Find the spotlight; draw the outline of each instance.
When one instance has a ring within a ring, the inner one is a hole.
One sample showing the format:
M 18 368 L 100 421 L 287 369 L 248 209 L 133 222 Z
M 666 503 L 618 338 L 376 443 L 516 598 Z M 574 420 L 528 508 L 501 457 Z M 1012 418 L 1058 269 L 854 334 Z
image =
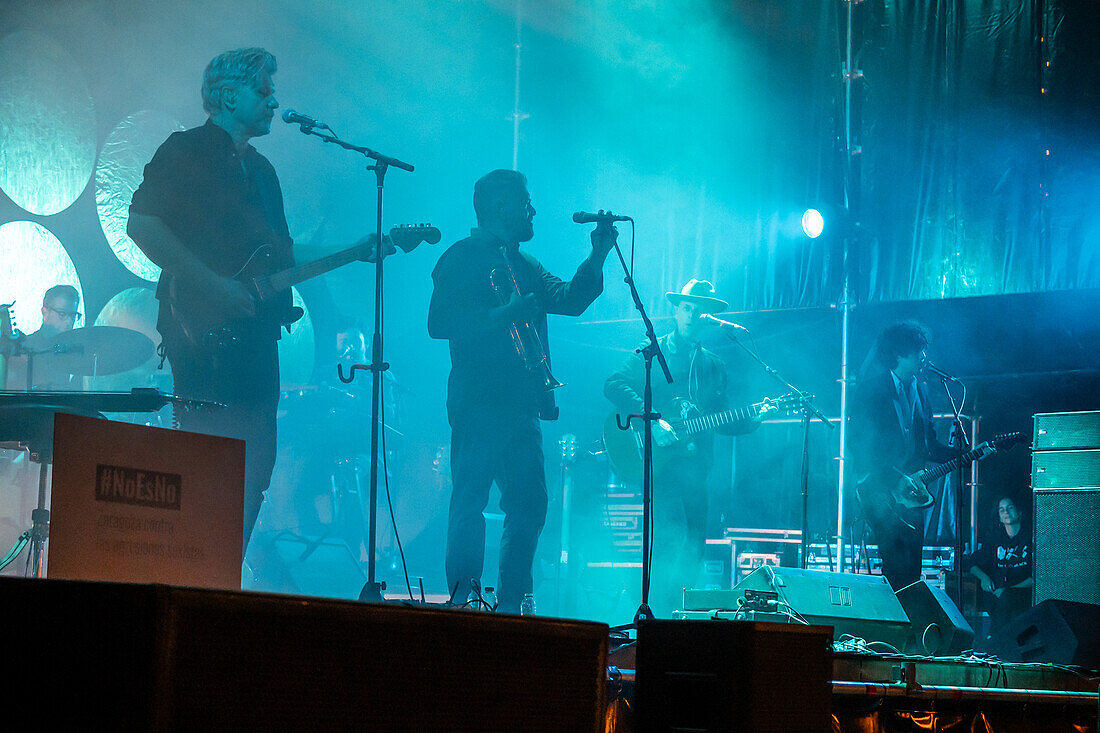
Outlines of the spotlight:
M 801 223 L 802 229 L 806 236 L 812 239 L 819 237 L 823 232 L 825 223 L 822 214 L 816 209 L 810 208 L 805 211 L 801 218 Z

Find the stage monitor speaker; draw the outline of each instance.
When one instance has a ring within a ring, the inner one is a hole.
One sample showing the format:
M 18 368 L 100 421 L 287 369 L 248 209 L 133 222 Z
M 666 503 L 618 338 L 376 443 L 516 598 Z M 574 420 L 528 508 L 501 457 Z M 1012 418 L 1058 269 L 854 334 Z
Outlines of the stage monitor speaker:
M 900 589 L 896 594 L 911 622 L 911 629 L 906 648 L 907 653 L 938 656 L 956 654 L 973 647 L 974 631 L 958 608 L 944 590 L 923 580 Z
M 733 590 L 742 592 L 746 589 L 777 592 L 781 601 L 812 624 L 833 626 L 836 639 L 846 634 L 872 641 L 886 642 L 901 650 L 909 633 L 910 622 L 902 606 L 885 577 L 881 576 L 764 566 L 745 577 Z
M 1036 603 L 1051 599 L 1057 599 L 1100 604 L 1100 506 L 1100 489 L 1065 489 L 1061 490 L 1035 490 L 1034 495 L 1035 527 L 1034 548 L 1034 598 Z
M 1100 411 L 1086 411 L 1084 412 L 1049 413 L 1034 415 L 1033 420 L 1034 431 L 1032 448 L 1036 451 L 1100 448 Z
M 1036 451 L 1032 454 L 1032 486 L 1033 490 L 1055 489 L 1100 488 L 1100 449 L 1082 450 Z
M 5 730 L 81 730 L 93 726 L 107 730 L 190 731 L 215 730 L 412 730 L 601 731 L 605 705 L 608 628 L 605 624 L 267 594 L 168 587 L 0 577 L 0 607 L 15 633 L 8 635 L 3 652 L 16 668 L 5 682 Z
M 637 636 L 635 699 L 637 731 L 825 731 L 830 730 L 832 661 L 829 646 L 831 631 L 825 627 L 755 622 L 648 620 L 639 622 Z
M 1080 666 L 1092 670 L 1100 670 L 1100 613 L 1100 605 L 1060 600 L 1045 600 L 994 632 L 989 650 L 1004 662 L 1049 663 Z

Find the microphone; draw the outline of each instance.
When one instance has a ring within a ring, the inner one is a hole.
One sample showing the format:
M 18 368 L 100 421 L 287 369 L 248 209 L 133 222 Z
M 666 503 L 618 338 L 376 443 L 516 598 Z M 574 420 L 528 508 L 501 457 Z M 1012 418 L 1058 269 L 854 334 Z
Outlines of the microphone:
M 928 371 L 944 380 L 956 382 L 961 381 L 937 367 L 930 362 L 925 362 L 922 367 L 922 370 Z
M 304 127 L 312 128 L 315 127 L 325 129 L 331 129 L 327 124 L 303 114 L 297 112 L 291 108 L 287 108 L 282 114 L 282 118 L 284 122 L 292 124 L 298 124 Z
M 631 220 L 630 216 L 616 215 L 602 212 L 596 213 L 592 213 L 581 211 L 574 213 L 572 218 L 574 222 L 579 224 L 627 221 Z
M 702 314 L 699 319 L 725 329 L 727 329 L 735 331 L 748 332 L 747 328 L 739 324 L 732 322 L 719 319 L 709 314 Z

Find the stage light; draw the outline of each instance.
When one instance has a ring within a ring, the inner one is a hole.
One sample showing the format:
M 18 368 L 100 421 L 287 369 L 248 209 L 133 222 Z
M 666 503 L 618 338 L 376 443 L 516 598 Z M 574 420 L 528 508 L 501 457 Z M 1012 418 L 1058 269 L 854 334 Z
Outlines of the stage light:
M 818 237 L 823 233 L 825 225 L 824 217 L 817 209 L 809 208 L 803 214 L 801 220 L 802 230 L 807 237 L 814 239 Z

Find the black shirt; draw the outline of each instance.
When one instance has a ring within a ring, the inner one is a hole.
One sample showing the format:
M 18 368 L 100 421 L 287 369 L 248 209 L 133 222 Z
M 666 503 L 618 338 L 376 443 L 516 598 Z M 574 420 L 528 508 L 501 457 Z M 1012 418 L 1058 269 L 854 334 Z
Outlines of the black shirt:
M 505 243 L 482 229 L 472 229 L 470 237 L 454 244 L 441 256 L 433 272 L 434 289 L 429 310 L 428 329 L 431 337 L 449 340 L 452 368 L 448 385 L 448 412 L 452 419 L 456 412 L 471 404 L 493 405 L 507 410 L 542 414 L 545 419 L 553 415 L 552 393 L 547 393 L 518 358 L 507 324 L 490 326 L 487 312 L 503 304 L 490 285 L 490 271 L 507 266 L 501 248 Z M 508 257 L 521 292 L 534 294 L 542 310 L 533 322 L 549 358 L 546 314 L 580 315 L 603 290 L 602 270 L 586 262 L 579 267 L 571 280 L 566 282 L 550 273 L 533 257 L 516 249 Z
M 265 244 L 271 245 L 272 256 L 267 266 L 272 271 L 294 264 L 279 181 L 270 162 L 249 144 L 241 155 L 237 153 L 231 137 L 225 130 L 208 120 L 204 125 L 171 135 L 160 147 L 144 170 L 144 180 L 133 195 L 129 212 L 158 217 L 203 264 L 220 276 L 232 276 L 242 268 L 256 249 Z M 163 301 L 167 294 L 167 283 L 174 273 L 162 273 L 156 296 Z M 162 307 L 159 329 L 166 318 Z
M 996 588 L 1004 588 L 1013 586 L 1031 577 L 1032 560 L 1030 542 L 1030 533 L 1025 526 L 1013 537 L 1009 537 L 1002 523 L 992 539 L 984 543 L 971 558 L 971 567 L 977 566 L 989 575 Z

